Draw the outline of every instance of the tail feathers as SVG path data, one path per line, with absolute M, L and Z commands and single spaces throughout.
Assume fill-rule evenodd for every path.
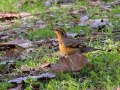
M 97 50 L 103 50 L 101 49 L 97 49 L 93 47 L 88 47 L 81 49 L 80 52 L 83 53 L 89 52 Z

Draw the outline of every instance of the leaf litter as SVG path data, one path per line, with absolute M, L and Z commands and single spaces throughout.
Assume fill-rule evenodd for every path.
M 7 60 L 3 63 L 0 63 L 0 65 L 5 65 L 10 64 L 10 65 L 15 67 L 15 63 L 16 59 L 20 59 L 24 62 L 28 56 L 38 51 L 40 47 L 52 49 L 54 46 L 54 50 L 58 51 L 58 42 L 56 38 L 49 39 L 48 41 L 44 40 L 34 41 L 26 40 L 22 37 L 23 38 L 18 38 L 18 35 L 19 37 L 21 33 L 25 33 L 27 37 L 30 28 L 32 28 L 36 33 L 36 29 L 41 28 L 46 28 L 47 26 L 47 24 L 42 20 L 38 20 L 38 17 L 34 22 L 30 22 L 31 17 L 35 19 L 36 19 L 35 15 L 36 16 L 41 14 L 36 14 L 33 16 L 29 13 L 24 12 L 20 13 L 12 12 L 3 12 L 1 13 L 0 14 L 0 18 L 2 21 L 3 22 L 8 22 L 17 18 L 19 18 L 24 21 L 23 22 L 19 24 L 23 24 L 18 28 L 17 28 L 10 30 L 12 24 L 10 25 L 4 25 L 4 26 L 0 24 L 0 30 L 4 30 L 0 32 L 0 53 L 1 51 L 2 55 L 0 55 L 0 61 Z M 59 72 L 65 72 L 70 71 L 74 72 L 79 71 L 86 66 L 90 65 L 90 61 L 89 60 L 85 55 L 79 54 L 78 53 L 67 57 L 63 57 L 58 60 L 57 61 L 57 62 L 52 64 L 48 62 L 43 63 L 39 66 L 35 68 L 31 68 L 31 67 L 25 65 L 21 66 L 21 67 L 20 71 L 25 74 L 26 72 L 27 74 L 28 75 L 32 75 L 29 77 L 36 79 L 41 80 L 46 80 L 46 78 L 51 79 L 49 78 L 54 78 L 57 76 L 54 73 Z M 108 26 L 113 26 L 109 20 L 109 19 L 102 18 L 96 19 L 90 19 L 90 15 L 86 12 L 88 8 L 84 6 L 83 6 L 78 9 L 70 8 L 69 11 L 69 15 L 73 16 L 72 17 L 72 19 L 69 23 L 63 22 L 56 22 L 56 26 L 60 27 L 65 25 L 64 24 L 66 23 L 66 27 L 68 25 L 72 25 L 68 27 L 81 26 L 83 27 L 89 25 L 93 32 L 91 36 L 87 37 L 85 33 L 83 34 L 77 34 L 67 32 L 70 38 L 77 37 L 83 38 L 82 39 L 82 41 L 90 41 L 91 37 L 94 40 L 99 39 L 97 38 L 102 37 L 107 35 L 109 35 L 105 32 L 100 31 L 103 29 L 105 30 L 107 27 Z M 119 0 L 115 2 L 107 4 L 108 5 L 102 5 L 101 1 L 99 0 L 85 0 L 92 6 L 88 6 L 92 9 L 94 5 L 98 5 L 102 12 L 103 11 L 111 12 L 111 11 L 114 7 L 112 6 L 117 5 L 119 5 Z M 19 76 L 19 77 L 9 80 L 10 83 L 16 83 L 18 84 L 17 87 L 9 89 L 9 90 L 13 90 L 17 89 L 20 90 L 22 87 L 22 82 L 23 82 L 29 78 L 28 76 Z M 119 38 L 119 34 L 114 37 L 114 41 L 116 42 L 120 40 Z M 52 15 L 52 18 L 54 18 L 56 14 L 51 13 L 51 10 L 48 14 L 48 16 Z M 51 5 L 55 1 L 49 0 L 46 2 Z M 58 3 L 64 3 L 64 4 L 69 2 L 69 0 L 66 1 L 68 2 L 64 2 L 64 0 L 60 0 L 62 1 L 58 1 Z M 2 73 L 6 71 L 2 70 L 0 68 L 0 72 Z M 119 44 L 118 47 L 115 48 L 120 52 L 119 48 Z M 111 32 L 115 33 L 117 31 L 115 30 Z M 53 72 L 53 73 L 50 73 L 49 74 L 49 70 Z M 78 15 L 82 17 L 79 18 L 77 17 Z M 6 72 L 10 71 L 10 69 L 9 68 Z M 31 56 L 33 60 L 34 57 L 35 56 Z M 40 57 L 44 57 L 42 56 L 40 54 Z M 46 72 L 47 70 L 47 73 L 43 73 L 43 72 Z M 12 41 L 11 38 L 14 38 Z M 42 74 L 40 74 L 41 72 L 42 72 Z M 11 22 L 14 23 L 16 22 Z M 119 31 L 118 29 L 117 32 Z M 28 18 L 28 22 L 27 20 Z
M 61 59 L 56 62 L 56 64 L 50 64 L 50 70 L 54 72 L 60 72 L 73 71 L 74 72 L 75 71 L 79 71 L 83 68 L 88 65 L 90 65 L 90 63 L 89 59 L 85 56 L 81 54 L 75 53 L 77 54 L 74 54 L 70 56 L 66 57 L 62 57 Z
M 17 13 L 15 12 L 1 12 L 0 15 L 0 20 L 11 20 L 17 18 L 22 18 L 26 17 L 31 16 L 31 14 L 26 12 Z

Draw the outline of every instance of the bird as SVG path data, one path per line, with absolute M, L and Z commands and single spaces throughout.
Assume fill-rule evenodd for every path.
M 99 50 L 101 49 L 96 49 L 93 47 L 91 47 L 79 42 L 79 41 L 69 38 L 64 30 L 65 29 L 58 27 L 60 28 L 55 28 L 52 30 L 56 33 L 58 40 L 59 48 L 61 52 L 61 54 L 66 55 L 71 55 L 77 53 L 83 53 L 95 50 Z

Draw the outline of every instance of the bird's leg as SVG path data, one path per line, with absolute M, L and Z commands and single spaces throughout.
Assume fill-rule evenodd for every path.
M 65 58 L 69 55 L 63 54 L 61 51 L 60 55 L 60 59 Z

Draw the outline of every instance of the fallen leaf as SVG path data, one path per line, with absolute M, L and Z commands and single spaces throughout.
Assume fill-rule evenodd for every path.
M 85 16 L 87 13 L 87 8 L 85 6 L 81 6 L 80 10 L 79 8 L 79 13 L 81 16 Z
M 76 34 L 75 33 L 67 32 L 67 36 L 71 38 L 75 37 Z
M 35 41 L 34 44 L 40 46 L 44 44 L 45 42 L 45 40 L 41 40 L 39 41 Z
M 0 38 L 1 40 L 5 40 L 11 37 L 9 36 L 3 36 L 1 37 Z
M 25 18 L 26 17 L 33 16 L 29 13 L 25 12 L 22 12 L 18 15 L 20 15 L 20 18 Z
M 87 16 L 82 16 L 80 19 L 80 21 L 85 21 L 89 19 L 89 17 Z
M 48 73 L 44 73 L 38 76 L 37 75 L 37 80 L 44 80 L 54 78 L 56 77 L 56 74 L 47 72 Z
M 16 18 L 20 17 L 18 16 L 20 15 L 15 12 L 1 12 L 0 15 L 0 19 L 2 20 L 6 20 L 4 19 L 10 20 Z
M 56 22 L 56 24 L 59 28 L 60 27 L 64 25 L 62 22 Z
M 16 13 L 18 12 L 1 12 L 0 15 L 0 20 L 11 20 L 17 18 L 22 18 L 26 17 L 31 16 L 31 14 L 26 12 Z
M 41 67 L 39 68 L 43 68 L 49 65 L 51 63 L 47 60 L 39 66 Z
M 91 27 L 96 28 L 101 27 L 99 26 L 103 26 L 107 24 L 108 24 L 109 20 L 110 19 L 97 19 L 93 21 L 92 20 L 88 21 L 91 23 Z
M 109 25 L 109 20 L 107 19 L 97 19 L 95 20 L 89 20 L 89 23 L 93 29 L 93 32 L 91 33 L 96 34 L 97 34 L 99 30 L 100 32 L 102 28 L 103 30 L 103 27 L 105 31 L 105 27 L 108 23 Z
M 105 11 L 110 12 L 111 10 L 111 6 L 103 6 L 101 5 L 100 7 L 101 11 Z
M 36 22 L 35 26 L 40 28 L 44 28 L 48 25 L 44 25 L 46 24 L 42 21 L 40 20 Z
M 27 48 L 32 46 L 32 43 L 30 41 L 18 38 L 16 38 L 12 41 L 7 42 L 3 43 L 0 43 L 0 47 L 6 47 L 15 48 L 17 46 L 24 48 Z
M 30 67 L 24 65 L 22 66 L 21 67 L 20 71 L 24 73 L 29 73 L 30 71 Z
M 74 8 L 70 8 L 69 12 L 72 17 L 76 18 L 76 14 L 77 15 L 79 11 L 77 10 L 72 9 Z
M 8 50 L 5 51 L 4 58 L 7 59 L 11 60 L 17 58 L 21 53 L 22 55 L 23 49 L 18 47 L 19 48 L 15 48 Z
M 44 73 L 38 76 L 30 76 L 30 78 L 36 79 L 39 80 L 44 80 L 54 78 L 56 77 L 56 74 L 51 73 L 47 72 L 48 73 Z M 29 77 L 28 76 L 26 77 L 21 77 L 13 79 L 8 81 L 10 83 L 14 83 L 21 84 L 23 81 L 28 79 Z
M 46 43 L 46 48 L 49 47 L 47 48 L 52 48 L 52 44 L 53 43 L 50 42 Z
M 52 45 L 56 47 L 57 46 L 59 45 L 58 42 L 54 41 L 53 40 Z
M 83 26 L 84 26 L 88 25 L 88 21 L 89 17 L 87 16 L 82 16 L 79 21 L 78 25 Z
M 79 10 L 75 10 L 72 8 L 70 8 L 69 12 L 72 17 L 77 18 L 77 15 L 83 16 L 86 15 L 86 11 L 87 13 L 86 8 L 87 7 L 82 6 Z
M 16 79 L 9 80 L 9 83 L 15 83 L 20 84 L 29 77 L 20 77 L 18 78 L 14 78 Z
M 79 71 L 84 67 L 87 65 L 91 64 L 90 63 L 89 59 L 85 56 L 81 54 L 75 53 L 77 54 L 74 54 L 70 56 L 61 58 L 61 59 L 56 62 L 56 64 L 51 64 L 50 66 L 50 70 L 54 72 L 59 72 L 64 71 L 62 72 L 71 71 Z

